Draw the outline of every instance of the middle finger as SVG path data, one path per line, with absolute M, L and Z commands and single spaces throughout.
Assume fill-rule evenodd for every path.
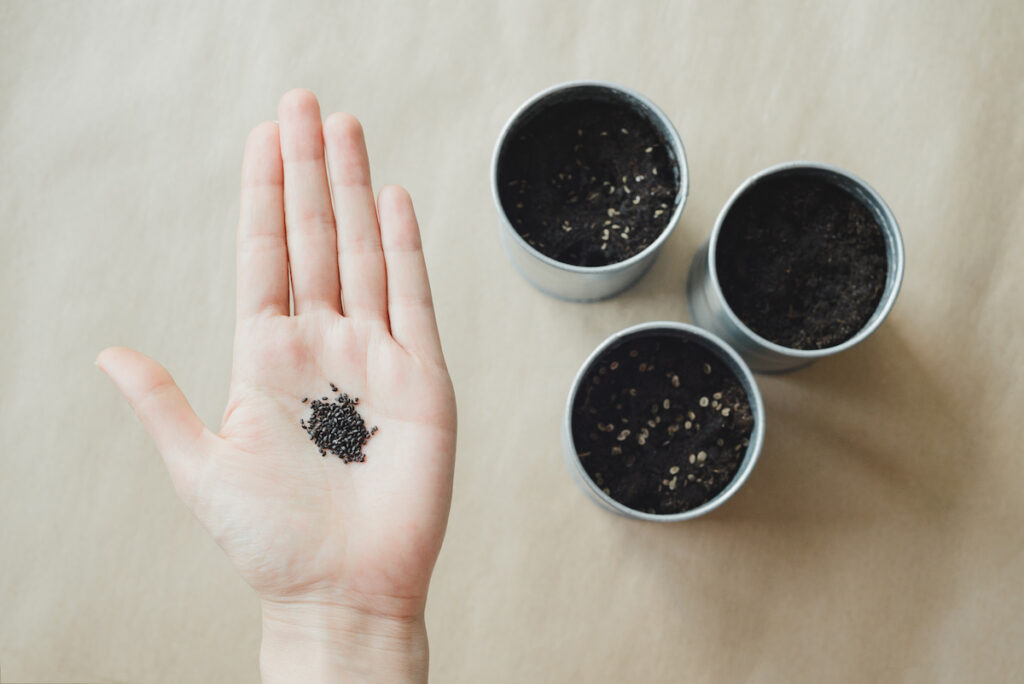
M 324 308 L 340 313 L 341 301 L 335 226 L 325 165 L 322 127 L 318 102 L 310 91 L 298 89 L 285 93 L 278 106 L 284 177 L 284 195 L 286 234 L 295 314 Z

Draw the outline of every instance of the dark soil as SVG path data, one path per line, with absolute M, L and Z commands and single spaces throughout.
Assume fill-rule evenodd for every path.
M 754 423 L 746 393 L 734 374 L 702 344 L 666 334 L 657 334 L 628 340 L 604 352 L 586 373 L 575 400 L 572 415 L 573 439 L 582 464 L 591 479 L 612 498 L 630 508 L 648 513 L 669 514 L 690 510 L 712 499 L 732 481 L 744 457 Z
M 377 432 L 377 426 L 368 430 L 363 419 L 357 409 L 359 399 L 340 392 L 336 385 L 330 383 L 331 391 L 338 395 L 332 399 L 326 396 L 310 401 L 307 397 L 302 400 L 303 404 L 309 402 L 311 412 L 308 419 L 300 419 L 300 424 L 318 449 L 322 457 L 329 453 L 339 457 L 344 463 L 365 462 L 363 448 L 371 437 Z
M 886 284 L 887 262 L 884 235 L 871 210 L 854 196 L 822 178 L 810 175 L 788 175 L 761 181 L 746 191 L 732 207 L 723 224 L 717 247 L 716 268 L 725 299 L 739 318 L 757 334 L 782 346 L 795 349 L 821 349 L 841 344 L 861 330 L 876 310 Z
M 498 180 L 502 205 L 514 228 L 534 248 L 557 261 L 578 266 L 600 266 L 623 261 L 652 244 L 665 229 L 674 210 L 680 182 L 677 169 L 665 141 L 649 121 L 626 105 L 581 99 L 555 105 L 528 122 L 509 139 L 499 161 Z

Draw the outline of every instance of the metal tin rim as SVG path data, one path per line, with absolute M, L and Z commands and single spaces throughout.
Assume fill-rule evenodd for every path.
M 503 126 L 492 153 L 491 170 L 491 183 L 492 197 L 502 222 L 512 235 L 513 239 L 531 255 L 546 264 L 569 272 L 591 274 L 607 273 L 625 269 L 642 260 L 661 246 L 668 238 L 678 224 L 687 200 L 689 189 L 688 165 L 682 140 L 671 121 L 661 109 L 645 96 L 623 85 L 601 80 L 573 80 L 554 85 L 535 94 L 517 108 Z M 512 127 L 525 112 L 544 99 L 556 93 L 586 87 L 603 88 L 621 93 L 641 103 L 661 124 L 668 136 L 670 145 L 676 157 L 676 164 L 679 172 L 680 184 L 678 193 L 679 201 L 665 228 L 654 241 L 640 252 L 623 261 L 596 267 L 578 266 L 558 261 L 542 253 L 528 243 L 518 232 L 509 220 L 501 203 L 498 181 L 498 163 L 500 151 Z
M 570 466 L 575 468 L 577 481 L 586 484 L 589 494 L 610 508 L 627 517 L 657 522 L 675 522 L 691 519 L 708 513 L 723 504 L 745 483 L 758 459 L 763 445 L 765 427 L 764 406 L 758 385 L 751 370 L 735 350 L 713 333 L 693 325 L 674 321 L 653 321 L 630 326 L 609 336 L 595 348 L 579 368 L 570 389 L 563 417 L 563 434 L 567 436 L 566 446 L 572 447 L 572 459 L 566 459 Z M 712 499 L 698 507 L 674 514 L 652 514 L 627 507 L 606 494 L 590 477 L 583 467 L 572 439 L 572 411 L 577 392 L 586 373 L 601 354 L 614 344 L 627 337 L 658 330 L 665 330 L 700 340 L 709 350 L 726 360 L 746 391 L 755 422 L 746 453 L 739 469 L 728 485 Z
M 854 174 L 831 164 L 809 161 L 791 161 L 774 165 L 758 172 L 746 179 L 732 194 L 719 213 L 709 240 L 707 252 L 709 278 L 722 304 L 723 309 L 737 327 L 758 344 L 778 354 L 808 361 L 831 355 L 852 347 L 871 335 L 881 324 L 892 309 L 902 284 L 905 262 L 905 256 L 902 238 L 896 219 L 880 194 L 865 181 Z M 887 255 L 893 260 L 892 285 L 880 301 L 868 323 L 849 339 L 832 347 L 810 350 L 800 350 L 782 346 L 761 336 L 746 325 L 732 309 L 724 295 L 719 282 L 715 258 L 718 238 L 725 218 L 739 197 L 755 183 L 776 172 L 809 169 L 826 171 L 847 178 L 857 184 L 872 198 L 883 218 L 880 227 L 885 235 L 891 238 L 891 248 L 887 247 Z

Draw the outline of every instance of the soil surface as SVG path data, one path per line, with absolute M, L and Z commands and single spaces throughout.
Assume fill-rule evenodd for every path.
M 716 268 L 725 299 L 739 318 L 756 333 L 773 342 L 792 349 L 818 349 L 836 346 L 860 332 L 877 308 L 886 284 L 888 266 L 883 232 L 870 209 L 852 195 L 822 178 L 810 175 L 788 175 L 759 182 L 746 191 L 732 207 L 723 224 L 717 245 Z
M 679 190 L 678 172 L 664 140 L 648 120 L 625 105 L 583 99 L 555 105 L 528 122 L 509 139 L 499 161 L 498 180 L 502 205 L 514 228 L 534 248 L 557 261 L 580 266 L 601 266 L 627 259 L 652 244 L 668 225 Z
M 587 372 L 577 393 L 572 412 L 573 440 L 587 475 L 609 496 L 633 510 L 667 515 L 692 509 L 712 499 L 732 481 L 746 453 L 754 423 L 746 393 L 735 376 L 718 357 L 701 344 L 663 333 L 625 341 L 603 353 Z

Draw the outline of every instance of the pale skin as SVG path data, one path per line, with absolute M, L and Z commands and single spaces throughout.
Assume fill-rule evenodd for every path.
M 165 368 L 137 351 L 116 347 L 105 349 L 96 360 L 132 406 L 162 455 L 176 492 L 223 549 L 262 602 L 263 630 L 260 663 L 264 682 L 426 681 L 428 654 L 424 607 L 430 576 L 443 539 L 450 504 L 456 437 L 456 402 L 440 344 L 417 222 L 408 192 L 396 186 L 383 187 L 375 201 L 361 125 L 351 114 L 332 114 L 323 123 L 317 99 L 308 91 L 294 90 L 280 99 L 277 122 L 266 122 L 252 130 L 245 147 L 237 247 L 237 316 L 230 395 L 218 433 L 204 426 Z M 345 464 L 334 456 L 322 457 L 298 422 L 309 411 L 302 398 L 331 396 L 330 383 L 360 399 L 359 408 L 368 425 L 380 427 L 365 448 L 366 463 Z

